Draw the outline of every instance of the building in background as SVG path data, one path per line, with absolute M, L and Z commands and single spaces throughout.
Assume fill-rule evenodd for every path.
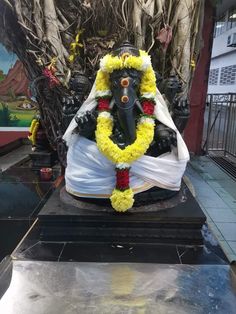
M 208 85 L 208 93 L 216 93 L 220 94 L 225 93 L 236 93 L 236 0 L 223 0 L 221 4 L 218 5 L 217 10 L 216 20 L 214 33 L 214 37 L 210 69 Z

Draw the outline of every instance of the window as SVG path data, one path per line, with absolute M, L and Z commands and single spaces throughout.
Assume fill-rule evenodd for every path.
M 209 73 L 209 85 L 216 85 L 218 84 L 219 68 L 215 68 L 217 69 L 211 69 Z
M 225 14 L 219 18 L 216 22 L 215 26 L 214 35 L 216 37 L 222 34 L 226 29 L 226 14 Z
M 236 7 L 235 9 L 231 9 L 229 12 L 229 16 L 227 24 L 227 29 L 230 29 L 236 27 Z
M 232 85 L 236 83 L 236 64 L 231 66 L 223 67 L 221 68 L 220 81 L 220 85 Z

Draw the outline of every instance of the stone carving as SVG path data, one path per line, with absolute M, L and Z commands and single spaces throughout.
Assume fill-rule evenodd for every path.
M 135 194 L 139 194 L 150 190 L 158 199 L 171 196 L 180 189 L 181 181 L 189 156 L 188 151 L 180 133 L 184 130 L 189 113 L 188 102 L 182 95 L 182 88 L 176 77 L 172 74 L 168 80 L 162 80 L 153 70 L 150 58 L 146 52 L 135 48 L 128 42 L 124 42 L 120 47 L 101 59 L 100 66 L 95 82 L 89 96 L 80 108 L 71 122 L 64 136 L 68 147 L 66 175 L 66 191 L 84 200 L 93 199 L 110 199 L 112 207 L 117 211 L 123 212 L 135 205 Z M 160 93 L 165 93 L 165 100 Z M 159 91 L 155 84 L 159 85 Z

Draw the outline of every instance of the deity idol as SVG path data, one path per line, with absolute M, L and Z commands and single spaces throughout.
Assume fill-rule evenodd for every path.
M 82 199 L 90 200 L 109 199 L 114 210 L 120 212 L 124 212 L 135 206 L 135 196 L 151 189 L 156 190 L 179 191 L 182 177 L 189 159 L 189 153 L 180 133 L 173 121 L 167 105 L 156 85 L 156 76 L 152 66 L 150 56 L 144 51 L 137 49 L 126 41 L 119 48 L 104 56 L 100 62 L 100 68 L 97 73 L 95 82 L 89 95 L 74 117 L 64 135 L 64 139 L 68 145 L 67 164 L 65 174 L 66 188 L 67 192 Z

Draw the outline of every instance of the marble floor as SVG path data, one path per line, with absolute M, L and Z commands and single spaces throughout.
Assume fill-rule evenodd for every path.
M 196 199 L 207 217 L 207 223 L 210 229 L 217 239 L 230 262 L 236 262 L 236 181 L 232 178 L 210 159 L 205 156 L 192 158 L 188 166 L 186 173 L 187 178 L 194 188 Z

